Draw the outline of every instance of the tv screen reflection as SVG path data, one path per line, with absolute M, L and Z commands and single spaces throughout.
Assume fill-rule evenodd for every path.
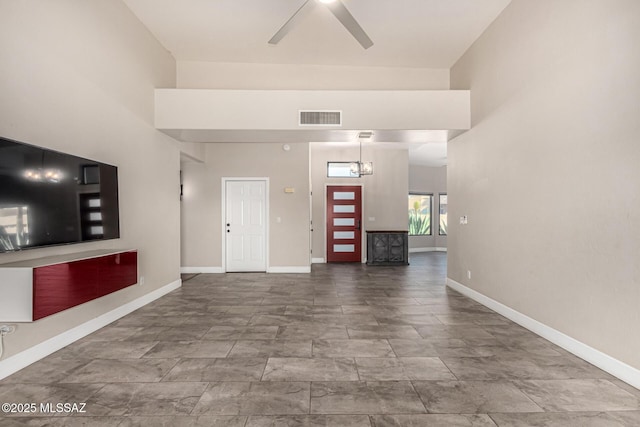
M 0 137 L 0 252 L 15 251 L 37 247 L 119 238 L 119 220 L 117 167 L 110 165 L 9 140 Z

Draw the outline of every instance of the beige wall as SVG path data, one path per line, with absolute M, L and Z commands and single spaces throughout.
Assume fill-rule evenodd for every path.
M 410 250 L 423 249 L 433 249 L 437 248 L 441 249 L 447 247 L 447 236 L 443 236 L 439 235 L 439 194 L 446 194 L 447 190 L 447 170 L 446 166 L 438 167 L 430 167 L 418 165 L 409 165 L 409 192 L 426 193 L 433 195 L 432 214 L 432 234 L 429 236 L 409 236 L 409 246 Z
M 313 197 L 312 208 L 313 228 L 312 241 L 313 257 L 326 259 L 325 238 L 325 202 L 327 185 L 363 185 L 363 230 L 407 230 L 408 149 L 399 149 L 363 147 L 362 161 L 373 161 L 374 175 L 357 178 L 327 178 L 327 161 L 349 161 L 358 160 L 359 150 L 358 145 L 342 146 L 331 144 L 311 143 L 311 170 Z M 366 245 L 363 244 L 363 257 L 366 253 Z
M 384 67 L 323 66 L 315 65 L 225 63 L 221 63 L 194 61 L 179 61 L 177 65 L 177 88 L 206 89 L 287 89 L 362 90 L 439 89 L 449 89 L 449 69 L 439 69 Z
M 387 91 L 343 90 L 339 91 L 317 90 L 263 90 L 157 89 L 155 96 L 155 125 L 160 130 L 185 130 L 188 136 L 189 130 L 261 130 L 265 131 L 338 130 L 357 131 L 363 129 L 395 130 L 448 129 L 470 129 L 470 91 L 430 90 L 393 90 Z M 298 115 L 299 110 L 341 110 L 342 126 L 312 126 L 301 128 Z M 260 140 L 217 140 L 205 139 L 198 142 L 267 142 Z M 325 140 L 326 136 L 322 135 L 315 141 Z M 313 139 L 299 139 L 303 141 L 314 141 Z
M 178 186 L 179 152 L 170 138 L 153 128 L 153 88 L 172 86 L 175 82 L 175 61 L 153 38 L 121 2 L 108 0 L 43 2 L 0 0 L 0 55 L 2 62 L 0 77 L 0 135 L 44 147 L 113 164 L 118 166 L 121 234 L 118 240 L 30 250 L 20 253 L 0 254 L 0 263 L 101 248 L 137 248 L 139 252 L 139 274 L 145 276 L 145 285 L 137 285 L 30 324 L 19 324 L 16 333 L 5 337 L 5 357 L 11 356 L 161 287 L 179 279 L 179 190 Z
M 205 159 L 206 153 L 204 144 L 189 142 L 184 142 L 180 141 L 178 144 L 181 154 L 181 159 L 184 161 L 190 161 L 203 162 Z
M 269 177 L 269 201 L 269 267 L 308 267 L 310 263 L 309 248 L 309 145 L 305 143 L 290 144 L 290 151 L 283 151 L 282 144 L 268 143 L 216 143 L 206 145 L 206 163 L 186 162 L 182 163 L 183 172 L 184 194 L 182 205 L 182 267 L 222 267 L 222 221 L 221 193 L 223 177 Z M 295 194 L 284 193 L 284 187 L 295 187 Z
M 449 143 L 448 182 L 450 220 L 448 277 L 636 368 L 640 368 L 640 299 L 640 192 L 640 148 L 639 140 L 640 60 L 640 3 L 636 0 L 515 0 L 452 69 L 452 88 L 472 90 L 472 129 Z M 468 225 L 462 227 L 455 218 L 468 214 Z M 472 271 L 472 280 L 467 280 L 467 269 Z

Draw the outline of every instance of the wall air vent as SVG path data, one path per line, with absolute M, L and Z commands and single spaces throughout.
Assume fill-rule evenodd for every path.
M 315 111 L 309 110 L 301 110 L 299 113 L 299 126 L 342 126 L 342 112 L 335 110 L 331 111 L 327 110 L 319 110 Z

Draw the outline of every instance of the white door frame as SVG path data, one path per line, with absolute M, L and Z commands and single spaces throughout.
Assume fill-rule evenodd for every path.
M 325 264 L 327 261 L 328 252 L 327 239 L 327 200 L 328 186 L 361 186 L 361 260 L 362 263 L 366 263 L 366 251 L 367 247 L 366 242 L 366 231 L 364 227 L 365 221 L 364 222 L 365 214 L 365 187 L 364 183 L 355 183 L 351 184 L 347 183 L 325 183 L 323 199 L 323 211 L 324 231 L 323 235 L 324 247 L 324 256 Z
M 269 257 L 269 252 L 270 242 L 269 238 L 270 234 L 269 225 L 270 221 L 269 196 L 269 177 L 221 177 L 221 184 L 222 188 L 221 193 L 221 244 L 222 250 L 221 254 L 222 258 L 222 272 L 226 274 L 226 183 L 229 181 L 260 181 L 265 182 L 265 224 L 266 228 L 265 245 L 265 251 L 266 271 L 268 271 L 270 266 Z

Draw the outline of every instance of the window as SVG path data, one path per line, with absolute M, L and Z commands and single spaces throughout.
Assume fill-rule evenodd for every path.
M 360 175 L 356 170 L 355 173 L 351 166 L 354 162 L 327 162 L 327 177 L 340 178 L 359 178 Z
M 429 194 L 409 194 L 408 201 L 409 231 L 409 235 L 431 235 L 432 233 L 431 229 L 432 203 L 433 195 Z
M 447 236 L 447 194 L 439 194 L 439 235 Z

